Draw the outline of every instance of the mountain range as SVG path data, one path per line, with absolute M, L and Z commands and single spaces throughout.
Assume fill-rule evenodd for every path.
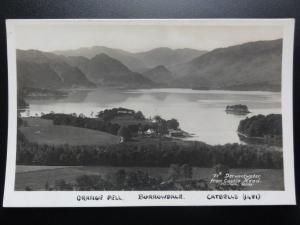
M 111 86 L 129 88 L 174 87 L 191 88 L 204 87 L 210 89 L 251 90 L 260 90 L 279 91 L 281 84 L 281 69 L 282 39 L 277 40 L 251 42 L 224 48 L 219 48 L 208 52 L 191 49 L 182 49 L 158 48 L 145 52 L 133 53 L 121 50 L 98 46 L 73 50 L 69 50 L 49 52 L 44 52 L 36 50 L 17 50 L 17 65 L 18 85 L 26 87 L 55 89 L 83 87 L 106 86 Z
M 136 72 L 145 70 L 146 66 L 143 61 L 136 57 L 135 54 L 119 49 L 110 48 L 102 46 L 92 46 L 94 47 L 86 48 L 82 48 L 71 50 L 54 51 L 52 52 L 56 54 L 68 57 L 71 56 L 80 56 L 84 57 L 88 59 L 91 59 L 97 55 L 101 54 L 105 54 L 119 61 L 129 68 L 131 70 Z
M 182 49 L 174 49 L 164 47 L 158 48 L 143 52 L 133 53 L 119 49 L 110 48 L 102 46 L 94 46 L 89 48 L 82 48 L 71 50 L 52 51 L 53 53 L 67 57 L 72 56 L 82 56 L 90 59 L 100 54 L 105 54 L 111 57 L 116 59 L 122 63 L 126 66 L 131 70 L 135 72 L 143 72 L 149 69 L 160 65 L 169 66 L 180 63 L 184 63 L 207 52 L 193 49 L 186 48 Z
M 234 90 L 238 89 L 243 90 L 280 90 L 281 82 L 281 71 L 282 49 L 282 40 L 252 42 L 225 48 L 216 49 L 192 60 L 186 63 L 176 65 L 170 68 L 177 78 L 177 83 L 181 83 L 183 87 L 204 86 L 213 89 L 230 89 Z
M 171 72 L 164 66 L 162 64 L 151 69 L 149 69 L 143 73 L 143 76 L 164 86 L 168 86 L 174 79 L 172 72 Z
M 17 50 L 17 66 L 18 88 L 27 87 L 47 89 L 73 88 L 80 87 L 91 87 L 96 86 L 92 82 L 88 80 L 83 72 L 79 68 L 71 66 L 67 63 L 60 57 L 54 54 L 35 50 Z
M 136 87 L 151 87 L 156 84 L 152 80 L 145 77 L 141 74 L 132 71 L 127 67 L 119 61 L 107 55 L 107 54 L 102 53 L 90 58 L 92 59 L 85 58 L 81 56 L 77 57 L 75 56 L 66 58 L 66 61 L 70 63 L 71 65 L 76 66 L 85 74 L 90 81 L 98 85 L 103 86 L 110 86 L 127 87 L 127 88 L 131 87 L 135 88 Z

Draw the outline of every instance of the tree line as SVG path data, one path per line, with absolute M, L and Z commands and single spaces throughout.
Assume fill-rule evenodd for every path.
M 36 165 L 92 166 L 128 166 L 151 167 L 168 167 L 172 164 L 184 164 L 188 163 L 192 166 L 201 167 L 212 167 L 217 164 L 223 164 L 231 168 L 268 168 L 281 169 L 283 166 L 282 152 L 271 150 L 264 146 L 255 146 L 235 144 L 229 144 L 213 146 L 200 142 L 182 142 L 160 141 L 154 142 L 150 144 L 145 144 L 137 142 L 131 142 L 105 146 L 82 146 L 60 145 L 53 145 L 30 143 L 22 133 L 18 130 L 17 155 L 17 164 Z
M 45 114 L 40 117 L 44 119 L 52 120 L 54 125 L 63 125 L 72 126 L 90 129 L 101 131 L 113 134 L 113 135 L 117 135 L 118 130 L 120 129 L 120 125 L 105 121 L 101 119 L 85 117 L 82 115 L 77 116 L 76 114 L 72 114 L 54 113 L 48 113 L 50 114 Z M 137 128 L 131 127 L 129 127 L 133 130 Z
M 73 182 L 67 182 L 63 179 L 54 180 L 54 184 L 50 184 L 47 180 L 45 184 L 45 190 L 49 191 L 58 190 L 94 191 L 100 191 L 111 190 L 109 191 L 124 190 L 130 191 L 137 190 L 239 190 L 243 189 L 241 184 L 221 186 L 218 184 L 210 184 L 208 179 L 193 179 L 193 168 L 188 164 L 179 165 L 177 164 L 171 164 L 167 176 L 163 178 L 159 175 L 149 175 L 147 172 L 139 170 L 131 171 L 120 169 L 115 172 L 108 173 L 103 176 L 95 174 L 96 175 L 85 175 L 77 176 Z M 229 169 L 220 164 L 215 167 L 215 171 L 218 175 L 224 172 L 229 172 Z M 25 190 L 32 190 L 28 185 Z
M 105 121 L 110 121 L 116 117 L 122 115 L 129 115 L 133 116 L 136 120 L 145 120 L 145 117 L 141 111 L 134 112 L 136 111 L 129 109 L 120 107 L 118 108 L 106 109 L 102 111 L 100 111 L 97 115 L 97 117 L 102 119 Z
M 258 115 L 250 117 L 240 121 L 238 128 L 238 132 L 239 132 L 250 137 L 257 137 L 272 136 L 276 135 L 277 136 L 282 136 L 282 115 L 280 114 L 270 114 L 266 116 L 262 115 Z

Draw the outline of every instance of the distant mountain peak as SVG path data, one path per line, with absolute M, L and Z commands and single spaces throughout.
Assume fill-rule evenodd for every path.
M 157 47 L 159 48 L 156 48 L 146 51 L 147 52 L 163 51 L 167 52 L 171 52 L 174 50 L 172 48 L 166 47 Z M 146 52 L 144 51 L 140 53 Z
M 90 60 L 90 64 L 94 64 L 93 67 L 102 68 L 103 71 L 109 72 L 113 71 L 117 72 L 118 71 L 127 72 L 131 72 L 130 69 L 123 64 L 118 60 L 114 58 L 113 58 L 108 55 L 104 53 L 101 53 L 95 56 Z
M 104 59 L 115 60 L 117 60 L 104 53 L 99 53 L 101 54 L 98 54 L 93 57 L 91 58 L 93 59 L 95 58 L 100 59 Z
M 52 53 L 39 51 L 40 50 L 17 50 L 17 67 L 18 85 L 21 89 L 22 87 L 41 88 L 50 88 L 57 89 L 61 88 L 82 87 L 91 87 L 95 85 L 87 80 L 86 76 L 78 68 L 71 65 L 66 62 L 64 57 Z
M 168 85 L 174 78 L 172 74 L 166 67 L 162 65 L 159 65 L 153 68 L 149 69 L 143 73 L 144 76 L 149 79 L 156 83 Z
M 143 61 L 142 61 L 132 53 L 119 49 L 115 48 L 111 48 L 103 46 L 94 46 L 90 47 L 82 48 L 70 50 L 54 51 L 55 54 L 57 54 L 65 56 L 83 56 L 89 59 L 91 59 L 96 56 L 103 53 L 119 61 L 131 70 L 133 71 L 137 71 L 144 70 L 146 66 L 144 65 Z
M 145 64 L 148 67 L 152 68 L 159 65 L 163 65 L 167 67 L 177 64 L 184 63 L 204 54 L 207 51 L 201 51 L 194 49 L 190 49 L 186 48 L 182 49 L 173 49 L 166 47 L 160 47 L 144 52 L 135 53 L 137 54 L 135 55 L 140 58 Z

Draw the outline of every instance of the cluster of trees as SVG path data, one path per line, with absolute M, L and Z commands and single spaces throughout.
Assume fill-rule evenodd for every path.
M 54 125 L 65 125 L 72 126 L 97 130 L 110 133 L 114 135 L 117 135 L 119 128 L 120 130 L 120 125 L 111 123 L 100 119 L 94 118 L 90 118 L 86 117 L 81 114 L 78 116 L 74 114 L 50 113 L 49 114 L 45 114 L 40 117 L 44 119 L 52 120 Z M 135 130 L 137 128 L 133 126 L 134 127 L 129 126 L 129 129 Z
M 129 191 L 136 190 L 238 190 L 242 189 L 241 185 L 233 185 L 221 186 L 218 184 L 210 184 L 208 179 L 193 179 L 192 174 L 193 168 L 188 164 L 179 165 L 177 164 L 172 164 L 169 168 L 169 172 L 167 176 L 163 178 L 159 175 L 151 176 L 146 172 L 140 170 L 132 171 L 127 171 L 123 169 L 119 169 L 118 171 L 106 174 L 104 177 L 100 175 L 83 175 L 76 177 L 75 182 L 71 183 L 67 183 L 63 178 L 55 181 L 52 187 L 47 181 L 44 188 L 47 190 L 65 190 L 88 191 L 101 191 L 108 190 L 112 191 L 121 190 L 125 190 Z M 230 170 L 225 166 L 218 164 L 215 169 L 217 174 L 221 170 L 222 173 L 225 167 L 227 173 Z
M 72 126 L 90 129 L 106 132 L 114 135 L 118 135 L 124 137 L 124 140 L 130 140 L 132 136 L 136 135 L 140 129 L 143 133 L 144 132 L 150 128 L 154 127 L 154 125 L 152 126 L 148 124 L 133 124 L 126 126 L 121 126 L 118 124 L 103 120 L 99 118 L 92 118 L 86 117 L 82 114 L 78 115 L 74 114 L 50 113 L 48 114 L 43 114 L 40 118 L 45 119 L 52 120 L 54 125 L 63 125 Z
M 188 164 L 184 164 L 180 166 L 181 165 L 175 164 L 171 164 L 169 168 L 169 178 L 174 181 L 176 180 L 183 179 L 191 179 L 193 175 L 193 171 L 191 166 Z
M 282 115 L 280 114 L 270 114 L 266 116 L 262 115 L 258 115 L 250 117 L 240 121 L 238 128 L 238 132 L 239 132 L 249 137 L 253 137 L 276 136 L 282 136 Z
M 230 168 L 282 168 L 282 152 L 271 150 L 264 146 L 255 146 L 234 144 L 230 144 L 215 146 L 211 146 L 201 142 L 181 142 L 159 141 L 149 144 L 145 144 L 137 142 L 131 142 L 105 146 L 81 146 L 59 145 L 55 146 L 46 144 L 40 145 L 36 143 L 29 143 L 24 136 L 19 131 L 17 146 L 17 164 L 38 165 L 80 165 L 127 166 L 139 166 L 168 167 L 172 164 L 184 164 L 188 163 L 192 166 L 203 167 L 211 167 L 220 163 L 226 165 Z
M 242 112 L 249 113 L 249 111 L 247 105 L 238 104 L 236 105 L 226 106 L 226 111 L 233 111 Z
M 110 173 L 104 178 L 98 175 L 84 175 L 76 178 L 76 183 L 79 190 L 136 190 L 157 190 L 158 186 L 162 181 L 162 179 L 158 177 L 152 177 L 147 173 L 139 170 L 137 171 L 131 171 L 119 170 L 114 173 Z
M 54 187 L 50 187 L 47 182 L 45 185 L 45 190 L 67 190 L 90 191 L 98 191 L 111 190 L 109 191 L 124 190 L 130 191 L 139 190 L 186 190 L 208 190 L 208 185 L 203 186 L 191 185 L 190 182 L 179 182 L 168 180 L 164 181 L 161 177 L 157 176 L 151 176 L 147 173 L 139 170 L 133 171 L 118 170 L 117 172 L 108 174 L 105 178 L 99 175 L 83 175 L 76 178 L 75 183 L 66 183 L 64 179 L 55 181 Z
M 141 111 L 135 112 L 135 111 L 130 109 L 124 108 L 118 107 L 120 108 L 107 109 L 98 113 L 97 117 L 102 119 L 105 121 L 110 121 L 116 117 L 122 115 L 130 115 L 134 117 L 135 119 L 140 120 L 145 120 L 145 118 L 142 112 Z
M 157 116 L 154 117 L 155 125 L 155 129 L 158 135 L 160 135 L 160 136 L 168 133 L 168 130 L 171 129 L 177 130 L 179 127 L 179 122 L 175 119 L 166 120 L 157 115 Z
M 75 114 L 51 113 L 47 114 L 42 114 L 40 118 L 45 119 L 52 120 L 54 125 L 64 125 L 73 126 L 97 130 L 110 133 L 116 135 L 123 136 L 125 140 L 130 140 L 131 137 L 137 135 L 139 131 L 144 134 L 148 129 L 153 129 L 158 135 L 162 135 L 167 134 L 169 129 L 178 129 L 180 123 L 175 119 L 165 120 L 158 116 L 154 117 L 155 122 L 151 123 L 142 123 L 146 119 L 140 111 L 136 112 L 133 110 L 122 108 L 115 108 L 111 109 L 102 111 L 98 114 L 98 118 L 93 118 L 85 117 L 82 113 L 78 116 Z M 123 115 L 127 113 L 131 114 L 137 121 L 141 122 L 136 124 L 131 124 L 127 126 L 121 126 L 116 123 L 112 123 L 111 120 L 121 113 Z
M 200 180 L 200 186 L 198 181 L 194 180 L 194 181 L 191 180 L 192 176 L 192 167 L 187 164 L 182 165 L 172 164 L 169 169 L 169 175 L 164 179 L 160 176 L 151 176 L 146 172 L 140 170 L 132 171 L 128 171 L 121 169 L 117 171 L 112 173 L 108 173 L 105 177 L 98 175 L 83 175 L 79 176 L 75 179 L 75 183 L 67 183 L 64 179 L 55 180 L 54 187 L 50 187 L 48 181 L 45 185 L 45 190 L 77 190 L 81 191 L 106 190 L 200 190 L 209 190 L 208 183 Z

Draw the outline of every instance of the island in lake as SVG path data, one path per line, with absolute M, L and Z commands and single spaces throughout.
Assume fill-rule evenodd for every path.
M 230 113 L 234 114 L 243 115 L 250 113 L 250 111 L 248 109 L 247 105 L 238 104 L 236 105 L 230 105 L 226 106 L 226 113 Z

